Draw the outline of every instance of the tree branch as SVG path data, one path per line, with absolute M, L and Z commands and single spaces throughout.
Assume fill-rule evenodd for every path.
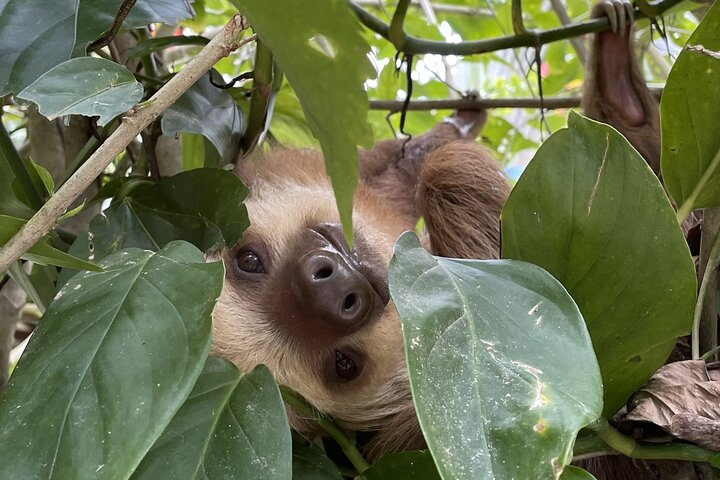
M 460 99 L 428 100 L 416 100 L 410 102 L 407 109 L 416 111 L 425 110 L 478 110 L 492 108 L 540 108 L 549 109 L 576 108 L 580 106 L 580 97 L 566 97 L 546 98 L 541 102 L 540 98 L 506 98 L 490 99 L 465 97 Z M 386 110 L 392 113 L 402 110 L 404 102 L 397 100 L 370 100 L 369 105 L 370 110 Z M 654 96 L 661 97 L 662 89 L 651 89 Z
M 608 30 L 610 25 L 606 17 L 593 19 L 573 25 L 541 31 L 533 30 L 525 34 L 500 37 L 496 38 L 455 43 L 422 39 L 405 33 L 402 37 L 402 41 L 396 42 L 390 39 L 388 25 L 356 4 L 349 2 L 349 6 L 355 13 L 362 24 L 391 42 L 400 53 L 411 54 L 471 55 L 512 48 L 525 47 L 536 47 L 556 41 L 572 38 L 585 34 Z M 660 0 L 653 7 L 653 11 L 660 14 L 683 0 Z M 648 17 L 643 13 L 635 10 L 635 19 Z
M 244 44 L 254 40 L 254 36 L 249 37 L 238 43 L 238 37 L 243 28 L 240 14 L 234 16 L 207 46 L 149 100 L 131 110 L 125 117 L 118 128 L 28 222 L 23 228 L 0 249 L 0 272 L 4 272 L 15 261 L 50 230 L 58 219 L 78 196 L 87 188 L 139 133 L 174 102 L 219 60 Z
M 486 8 L 482 8 L 451 4 L 442 4 L 434 2 L 432 4 L 433 12 L 469 16 L 493 17 L 493 12 Z M 387 5 L 381 0 L 355 0 L 352 2 L 359 6 L 364 6 L 373 8 L 384 9 Z M 417 1 L 411 1 L 410 7 L 421 8 L 421 4 Z
M 565 4 L 562 0 L 550 0 L 552 7 L 561 23 L 565 26 L 571 25 L 572 21 L 568 15 Z M 574 37 L 569 40 L 583 66 L 586 64 L 587 54 L 584 41 L 582 38 Z

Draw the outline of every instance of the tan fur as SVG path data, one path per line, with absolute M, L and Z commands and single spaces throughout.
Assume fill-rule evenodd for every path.
M 267 364 L 278 381 L 296 390 L 321 411 L 330 415 L 347 429 L 378 431 L 365 452 L 373 458 L 388 451 L 422 447 L 423 439 L 416 418 L 406 372 L 399 318 L 391 301 L 376 321 L 324 349 L 310 349 L 297 342 L 273 322 L 271 308 L 273 293 L 265 281 L 239 286 L 229 276 L 214 312 L 213 353 L 227 358 L 246 372 L 259 363 Z M 355 194 L 353 219 L 356 230 L 379 254 L 384 270 L 389 263 L 394 241 L 404 231 L 414 229 L 420 214 L 425 216 L 432 245 L 437 253 L 449 252 L 446 243 L 434 239 L 439 229 L 450 229 L 467 236 L 490 231 L 477 242 L 467 241 L 452 254 L 488 258 L 498 256 L 499 213 L 509 189 L 499 166 L 489 153 L 470 141 L 456 141 L 464 135 L 454 126 L 444 122 L 425 135 L 412 139 L 403 146 L 403 140 L 381 142 L 371 151 L 361 151 L 361 180 Z M 252 189 L 246 203 L 251 223 L 241 243 L 262 243 L 267 249 L 270 261 L 269 276 L 284 263 L 296 260 L 288 257 L 295 236 L 304 229 L 325 222 L 339 222 L 334 197 L 320 153 L 309 150 L 280 150 L 261 155 L 238 166 L 237 173 Z M 334 348 L 352 346 L 365 352 L 366 360 L 360 377 L 346 384 L 328 385 L 321 380 L 322 363 Z M 291 411 L 290 418 L 293 428 L 305 434 L 312 434 L 312 425 Z M 462 194 L 477 197 L 460 205 L 457 196 Z M 461 180 L 454 189 L 448 188 L 453 178 Z M 226 261 L 232 261 L 227 251 L 221 254 Z M 470 118 L 482 117 L 474 112 Z

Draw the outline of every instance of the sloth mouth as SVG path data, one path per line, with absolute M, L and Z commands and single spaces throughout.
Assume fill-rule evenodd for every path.
M 328 245 L 342 255 L 356 270 L 362 274 L 378 295 L 383 306 L 387 305 L 390 299 L 387 281 L 387 270 L 379 254 L 373 250 L 360 232 L 354 231 L 355 248 L 350 249 L 345 239 L 340 224 L 324 223 L 309 228 L 327 241 Z

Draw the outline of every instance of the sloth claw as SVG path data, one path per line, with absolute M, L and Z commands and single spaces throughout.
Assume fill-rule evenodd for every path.
M 611 31 L 625 36 L 626 27 L 632 24 L 634 17 L 632 3 L 628 0 L 601 0 L 595 7 L 592 12 L 591 16 L 596 18 L 604 16 L 607 17 L 611 27 Z

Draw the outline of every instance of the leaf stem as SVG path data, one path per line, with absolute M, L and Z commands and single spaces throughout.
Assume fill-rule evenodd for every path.
M 272 51 L 262 42 L 257 39 L 254 65 L 253 70 L 254 70 L 252 90 L 246 130 L 242 137 L 241 142 L 242 154 L 247 156 L 262 139 L 263 134 L 266 130 L 267 119 L 270 112 L 271 104 L 270 100 L 272 93 L 273 74 L 274 72 Z
M 708 450 L 692 444 L 678 443 L 651 444 L 640 442 L 619 432 L 604 419 L 600 418 L 588 426 L 595 434 L 614 450 L 628 457 L 637 459 L 674 460 L 708 463 L 716 467 L 720 461 L 720 453 Z
M 43 200 L 18 153 L 14 146 L 6 129 L 0 117 L 0 159 L 4 158 L 12 170 L 19 185 L 32 208 L 36 210 L 40 209 L 43 205 Z
M 551 42 L 568 39 L 585 34 L 608 30 L 610 25 L 608 19 L 604 17 L 589 20 L 578 24 L 540 31 L 529 30 L 528 33 L 481 40 L 455 43 L 422 39 L 405 33 L 400 44 L 396 44 L 389 34 L 390 27 L 384 22 L 353 2 L 349 2 L 350 7 L 363 25 L 391 42 L 400 52 L 409 54 L 471 55 L 512 48 L 525 47 L 537 47 Z M 661 13 L 678 4 L 681 0 L 661 0 L 652 6 Z M 635 19 L 646 18 L 645 13 L 635 10 Z
M 405 43 L 407 37 L 404 28 L 404 21 L 409 6 L 410 0 L 399 0 L 391 21 L 388 31 L 388 38 L 399 51 L 402 51 L 402 47 Z
M 718 149 L 710 164 L 703 174 L 689 197 L 687 197 L 678 210 L 677 215 L 676 213 L 678 223 L 682 225 L 685 219 L 695 207 L 695 204 L 698 196 L 713 175 L 720 164 L 720 149 Z
M 715 232 L 716 236 L 711 249 L 701 282 L 695 307 L 694 316 L 691 334 L 691 345 L 692 359 L 696 359 L 700 358 L 700 333 L 701 319 L 707 287 L 720 262 L 720 232 Z
M 359 475 L 371 466 L 357 448 L 354 442 L 327 416 L 320 412 L 299 394 L 287 386 L 281 385 L 279 387 L 284 401 L 304 416 L 314 421 L 332 438 L 338 443 L 347 457 L 356 469 Z

